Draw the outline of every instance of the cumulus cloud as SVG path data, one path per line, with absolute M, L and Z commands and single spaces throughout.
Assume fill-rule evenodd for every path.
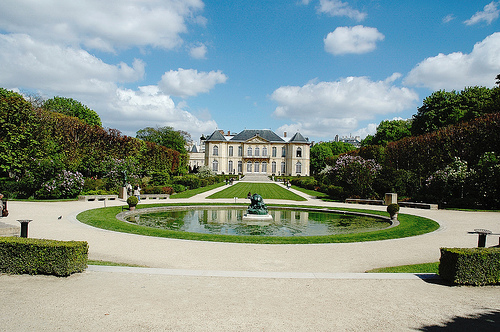
M 359 22 L 366 18 L 367 14 L 352 8 L 347 2 L 343 2 L 339 0 L 320 0 L 320 3 L 317 9 L 317 12 L 327 14 L 331 16 L 345 16 L 353 19 Z
M 162 91 L 166 94 L 182 97 L 195 96 L 201 93 L 208 93 L 216 84 L 225 83 L 228 77 L 220 71 L 200 72 L 193 69 L 185 69 L 179 68 L 177 71 L 171 70 L 163 75 L 159 85 Z
M 463 22 L 467 25 L 473 25 L 481 22 L 484 21 L 488 24 L 491 24 L 493 20 L 497 19 L 499 16 L 500 10 L 497 8 L 498 2 L 493 1 L 484 7 L 483 11 L 479 11 L 474 14 L 471 18 Z
M 108 92 L 115 88 L 115 82 L 121 83 L 137 81 L 144 76 L 144 63 L 140 60 L 134 60 L 132 66 L 122 62 L 115 65 L 108 64 L 96 57 L 81 49 L 49 44 L 36 40 L 25 34 L 18 34 L 6 35 L 0 34 L 0 75 L 3 86 L 17 86 L 27 88 L 36 89 L 43 86 L 45 90 L 57 93 L 76 93 L 80 94 Z
M 189 51 L 190 56 L 195 59 L 205 59 L 206 57 L 207 49 L 206 45 L 205 45 L 201 43 L 201 44 L 191 47 Z
M 152 0 L 105 0 L 70 1 L 62 0 L 42 1 L 32 0 L 0 1 L 0 28 L 11 33 L 26 33 L 37 39 L 53 42 L 69 44 L 74 46 L 81 45 L 102 51 L 113 52 L 118 48 L 139 47 L 149 46 L 170 49 L 174 48 L 182 43 L 181 33 L 187 33 L 187 20 L 200 24 L 206 21 L 196 13 L 204 8 L 202 0 L 189 0 L 185 1 L 169 0 L 160 1 Z
M 467 86 L 493 86 L 495 77 L 500 71 L 500 32 L 496 32 L 486 38 L 482 41 L 475 44 L 471 53 L 467 54 L 460 52 L 455 52 L 447 55 L 443 54 L 428 58 L 421 62 L 414 68 L 410 72 L 403 82 L 406 84 L 415 86 L 426 87 L 435 90 L 443 89 L 452 90 L 450 89 L 460 90 Z
M 338 27 L 332 32 L 330 32 L 324 40 L 325 51 L 332 54 L 337 55 L 352 53 L 359 54 L 370 52 L 376 48 L 376 42 L 382 40 L 386 37 L 375 28 L 359 25 L 352 27 Z
M 291 119 L 294 123 L 287 126 L 300 129 L 303 134 L 318 137 L 330 137 L 335 133 L 343 134 L 352 132 L 358 125 L 359 121 L 372 119 L 378 115 L 395 113 L 415 107 L 418 100 L 417 93 L 407 88 L 400 88 L 393 85 L 394 80 L 398 78 L 400 74 L 394 74 L 384 81 L 372 81 L 366 77 L 348 77 L 335 82 L 325 82 L 309 83 L 303 86 L 283 86 L 274 91 L 270 98 L 279 104 L 273 114 L 279 118 Z

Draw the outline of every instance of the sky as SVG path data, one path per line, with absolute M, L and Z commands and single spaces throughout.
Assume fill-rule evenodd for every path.
M 194 141 L 219 129 L 236 133 L 246 129 L 271 129 L 278 134 L 299 132 L 312 141 L 329 141 L 338 137 L 373 134 L 381 120 L 410 119 L 428 95 L 437 90 L 461 90 L 469 86 L 494 87 L 496 75 L 500 74 L 500 1 L 469 1 L 427 0 L 414 1 L 354 0 L 265 0 L 255 1 L 233 0 L 79 0 L 1 0 L 0 5 L 0 87 L 26 94 L 38 94 L 47 99 L 58 96 L 76 99 L 98 113 L 105 127 L 117 129 L 132 137 L 141 128 L 167 126 L 190 133 Z

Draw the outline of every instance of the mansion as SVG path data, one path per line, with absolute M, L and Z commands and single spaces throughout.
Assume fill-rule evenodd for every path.
M 203 159 L 203 164 L 209 166 L 216 174 L 250 174 L 308 176 L 310 168 L 310 142 L 299 133 L 294 134 L 291 138 L 285 132 L 283 138 L 267 128 L 260 130 L 245 130 L 235 135 L 217 130 L 204 140 L 204 149 L 190 152 L 190 166 L 201 166 L 201 160 L 202 150 L 204 150 Z

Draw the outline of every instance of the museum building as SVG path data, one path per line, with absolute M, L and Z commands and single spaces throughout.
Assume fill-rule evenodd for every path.
M 204 146 L 205 158 L 204 163 L 211 169 L 218 174 L 236 174 L 297 175 L 305 176 L 309 175 L 310 165 L 310 142 L 298 132 L 291 137 L 284 133 L 284 137 L 279 136 L 271 130 L 267 129 L 259 130 L 245 130 L 235 135 L 231 135 L 229 131 L 225 136 L 223 131 L 217 130 L 213 132 L 210 136 L 206 138 Z

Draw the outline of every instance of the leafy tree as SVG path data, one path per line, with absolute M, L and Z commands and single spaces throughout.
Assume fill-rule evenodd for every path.
M 139 130 L 136 134 L 136 138 L 149 142 L 155 143 L 174 150 L 182 154 L 187 154 L 186 146 L 188 141 L 190 140 L 190 136 L 188 132 L 174 130 L 174 128 L 169 126 L 159 127 L 155 128 L 149 127 Z
M 380 123 L 377 127 L 376 135 L 365 138 L 362 142 L 362 146 L 375 145 L 381 145 L 385 146 L 389 142 L 397 141 L 403 138 L 411 136 L 411 127 L 412 123 L 411 120 L 385 120 Z
M 86 123 L 92 126 L 93 125 L 101 126 L 102 124 L 99 116 L 97 113 L 81 103 L 80 102 L 70 98 L 60 97 L 55 97 L 48 100 L 43 104 L 43 108 L 49 111 L 52 111 L 79 118 Z
M 311 174 L 315 174 L 319 172 L 325 168 L 327 164 L 326 162 L 327 158 L 333 157 L 333 153 L 328 143 L 320 143 L 314 145 L 310 150 L 310 160 Z

